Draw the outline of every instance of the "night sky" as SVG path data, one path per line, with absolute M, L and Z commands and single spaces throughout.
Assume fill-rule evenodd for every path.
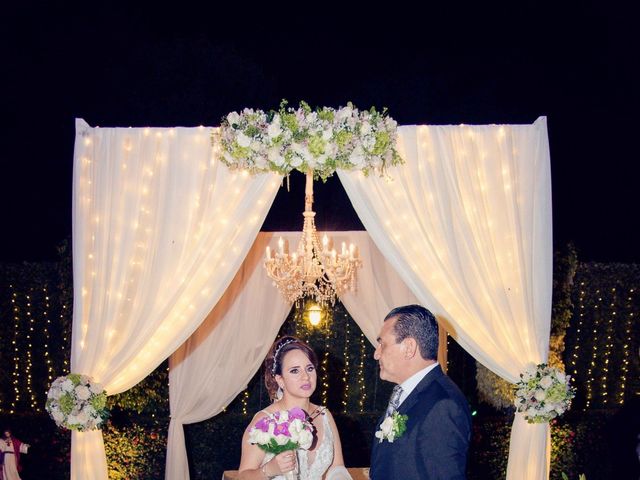
M 276 108 L 283 97 L 294 103 L 302 99 L 314 106 L 340 106 L 351 100 L 358 108 L 386 107 L 399 124 L 531 123 L 539 116 L 548 116 L 551 152 L 554 211 L 554 245 L 560 249 L 573 240 L 582 260 L 639 262 L 637 225 L 638 196 L 634 168 L 638 160 L 633 108 L 638 102 L 637 49 L 632 42 L 632 17 L 600 2 L 531 2 L 477 3 L 473 8 L 456 1 L 435 7 L 426 1 L 420 10 L 395 1 L 384 7 L 349 7 L 350 3 L 302 2 L 293 10 L 254 7 L 236 1 L 232 10 L 223 10 L 220 2 L 210 2 L 206 8 L 173 2 L 171 7 L 131 0 L 131 5 L 117 7 L 114 2 L 12 2 L 0 11 L 0 48 L 2 63 L 0 191 L 2 242 L 0 261 L 36 261 L 56 258 L 56 246 L 71 233 L 71 183 L 75 117 L 83 118 L 92 126 L 216 126 L 227 112 L 245 107 Z M 336 177 L 325 184 L 315 184 L 318 229 L 358 229 L 362 227 Z M 302 228 L 303 178 L 292 175 L 291 193 L 282 188 L 263 228 L 267 230 Z

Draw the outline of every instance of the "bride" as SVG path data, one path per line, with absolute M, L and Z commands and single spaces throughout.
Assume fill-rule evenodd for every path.
M 312 404 L 309 399 L 315 390 L 317 382 L 317 357 L 309 346 L 295 337 L 285 336 L 275 342 L 265 360 L 265 384 L 273 403 L 267 408 L 257 413 L 245 431 L 242 441 L 242 453 L 239 471 L 239 479 L 246 480 L 283 479 L 283 474 L 298 467 L 300 480 L 347 480 L 351 478 L 344 465 L 339 435 L 334 421 L 329 411 L 324 407 Z M 300 407 L 308 414 L 315 429 L 314 442 L 309 450 L 298 450 L 297 460 L 295 452 L 289 451 L 275 455 L 266 453 L 257 446 L 249 442 L 249 430 L 260 419 L 281 410 L 289 410 L 295 407 Z

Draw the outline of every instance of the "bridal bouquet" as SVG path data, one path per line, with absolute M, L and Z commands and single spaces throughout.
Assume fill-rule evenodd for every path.
M 518 412 L 524 413 L 525 419 L 530 423 L 542 423 L 547 422 L 560 415 L 570 408 L 571 400 L 575 395 L 575 389 L 569 385 L 570 377 L 559 370 L 546 364 L 541 364 L 529 367 L 520 377 L 520 381 L 516 383 L 515 403 Z
M 249 432 L 249 442 L 257 445 L 266 452 L 276 455 L 285 451 L 300 449 L 298 448 L 307 450 L 311 447 L 313 439 L 313 430 L 306 414 L 302 409 L 296 407 L 288 411 L 278 411 L 271 415 L 261 418 Z
M 73 374 L 58 377 L 52 384 L 48 392 L 45 407 L 47 411 L 58 426 L 71 430 L 83 431 L 99 429 L 109 415 L 106 405 L 107 395 L 101 385 L 92 381 L 87 375 Z
M 358 169 L 367 174 L 372 171 L 383 172 L 386 166 L 400 164 L 402 160 L 395 148 L 397 133 L 397 123 L 383 111 L 379 112 L 374 108 L 361 112 L 350 103 L 338 109 L 324 107 L 313 110 L 305 102 L 301 102 L 298 109 L 293 109 L 283 100 L 279 110 L 266 112 L 246 108 L 240 112 L 231 112 L 221 122 L 220 135 L 221 147 L 220 160 L 232 168 L 242 168 L 254 172 L 274 171 L 285 175 L 295 169 L 304 173 L 312 169 L 324 180 L 339 168 L 349 170 Z

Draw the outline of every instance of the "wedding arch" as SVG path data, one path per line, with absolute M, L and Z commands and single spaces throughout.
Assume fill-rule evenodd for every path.
M 187 478 L 182 425 L 215 415 L 241 391 L 257 369 L 289 308 L 253 270 L 271 236 L 257 233 L 281 183 L 281 174 L 231 170 L 219 161 L 211 142 L 211 128 L 94 128 L 77 119 L 74 161 L 73 228 L 74 308 L 71 371 L 91 375 L 112 395 L 130 389 L 170 355 L 171 414 L 166 479 Z M 438 126 L 399 126 L 397 149 L 405 164 L 388 168 L 386 177 L 364 176 L 363 172 L 338 170 L 339 177 L 368 233 L 357 243 L 370 251 L 371 265 L 399 278 L 404 289 L 394 290 L 382 280 L 341 299 L 372 342 L 384 310 L 415 297 L 447 324 L 449 332 L 476 359 L 502 377 L 514 383 L 529 363 L 541 363 L 547 359 L 551 305 L 552 267 L 550 166 L 546 119 L 541 117 L 530 125 Z M 512 428 L 507 479 L 548 479 L 550 452 L 549 424 L 530 425 L 517 413 Z M 107 479 L 107 468 L 101 431 L 72 432 L 71 479 Z M 248 341 L 236 334 L 240 330 L 256 336 Z M 230 362 L 243 367 L 231 375 Z M 261 301 L 265 308 L 245 310 Z M 214 382 L 225 389 L 210 390 Z

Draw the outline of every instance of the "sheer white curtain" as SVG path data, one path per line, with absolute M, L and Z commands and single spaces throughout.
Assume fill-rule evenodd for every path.
M 205 420 L 216 415 L 243 390 L 259 368 L 291 308 L 272 283 L 263 266 L 265 247 L 269 244 L 273 251 L 277 251 L 277 237 L 270 233 L 259 233 L 248 255 L 230 286 L 205 321 L 196 331 L 170 358 L 170 398 L 171 420 L 169 428 L 165 476 L 166 480 L 186 480 L 189 475 L 183 425 Z M 295 247 L 298 235 L 294 233 L 284 233 L 283 237 Z
M 253 242 L 280 184 L 279 176 L 272 175 L 250 176 L 232 172 L 213 158 L 209 128 L 116 128 L 98 129 L 78 119 L 74 154 L 73 231 L 74 308 L 71 360 L 71 371 L 90 375 L 104 386 L 108 394 L 120 393 L 138 383 L 185 341 L 212 309 L 231 281 Z M 108 478 L 101 431 L 72 433 L 71 478 L 98 480 Z
M 406 164 L 389 172 L 391 180 L 371 176 L 365 179 L 359 172 L 339 172 L 339 176 L 361 220 L 379 248 L 420 301 L 450 325 L 459 343 L 479 361 L 505 379 L 514 382 L 529 363 L 539 363 L 547 359 L 551 308 L 552 262 L 550 161 L 545 117 L 530 125 L 476 126 L 408 126 L 399 128 L 399 150 Z M 528 425 L 518 413 L 513 425 L 507 479 L 539 480 L 548 478 L 550 442 L 548 425 Z

